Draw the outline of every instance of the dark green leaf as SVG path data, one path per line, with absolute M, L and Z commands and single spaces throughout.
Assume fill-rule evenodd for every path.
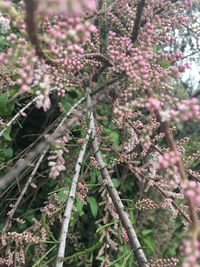
M 113 178 L 112 181 L 113 183 L 115 188 L 118 188 L 120 185 L 120 180 L 116 178 Z
M 98 211 L 98 206 L 95 198 L 90 196 L 88 197 L 87 198 L 87 203 L 89 204 L 93 217 L 96 218 Z
M 11 133 L 11 126 L 9 127 L 4 131 L 3 136 L 5 139 L 5 140 L 10 141 L 12 141 L 12 139 L 10 135 Z

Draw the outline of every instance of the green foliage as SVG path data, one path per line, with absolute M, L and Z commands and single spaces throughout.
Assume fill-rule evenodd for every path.
M 8 41 L 6 40 L 5 36 L 1 35 L 2 34 L 0 31 L 0 51 L 5 51 L 5 50 L 9 45 Z M 1 28 L 0 30 L 1 32 Z
M 98 213 L 98 207 L 97 202 L 95 198 L 91 196 L 88 196 L 87 199 L 86 198 L 88 204 L 89 204 L 93 217 L 96 218 Z
M 11 115 L 13 111 L 15 106 L 14 102 L 10 102 L 8 99 L 8 95 L 5 93 L 4 93 L 0 95 L 0 116 L 6 117 Z
M 160 61 L 158 62 L 161 67 L 165 69 L 167 69 L 171 66 L 171 62 L 167 60 L 163 61 Z

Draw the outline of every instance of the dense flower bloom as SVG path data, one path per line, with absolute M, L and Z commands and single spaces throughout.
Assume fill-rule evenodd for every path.
M 173 151 L 169 151 L 171 152 L 166 152 L 162 155 L 159 156 L 157 164 L 158 166 L 158 168 L 163 168 L 165 169 L 169 167 L 169 166 L 173 166 L 177 164 L 180 160 L 180 155 L 177 153 Z
M 162 121 L 168 121 L 172 120 L 179 121 L 183 121 L 183 122 L 187 121 L 191 119 L 200 120 L 200 106 L 199 102 L 197 98 L 191 98 L 193 99 L 183 100 L 179 102 L 181 103 L 178 103 L 176 109 L 169 109 L 164 111 L 160 111 L 160 114 Z
M 39 1 L 38 11 L 44 13 L 51 14 L 59 14 L 59 13 L 63 14 L 74 15 L 78 15 L 82 13 L 86 10 L 93 10 L 96 8 L 96 4 L 95 0 L 42 0 L 44 1 Z

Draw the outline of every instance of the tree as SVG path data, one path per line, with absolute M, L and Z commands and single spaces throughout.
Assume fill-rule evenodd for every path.
M 199 153 L 198 149 L 188 155 L 186 144 L 190 141 L 188 137 L 179 138 L 182 125 L 191 120 L 200 121 L 200 109 L 199 100 L 194 97 L 182 98 L 176 94 L 177 82 L 189 65 L 185 60 L 184 50 L 177 51 L 177 41 L 176 30 L 183 35 L 187 25 L 197 28 L 197 18 L 190 16 L 193 6 L 193 1 L 144 1 L 113 1 L 101 0 L 96 4 L 94 0 L 48 0 L 44 1 L 26 0 L 15 3 L 0 1 L 1 50 L 0 55 L 1 64 L 2 90 L 0 97 L 1 136 L 1 173 L 0 184 L 2 204 L 1 264 L 7 266 L 148 266 L 174 266 L 182 262 L 184 267 L 197 266 L 200 259 L 199 248 L 199 224 L 198 213 L 200 202 L 199 171 L 192 169 L 198 159 Z M 182 237 L 175 230 L 182 231 L 186 226 L 188 230 L 183 239 L 181 251 L 178 243 Z M 161 239 L 166 240 L 169 245 L 162 244 Z

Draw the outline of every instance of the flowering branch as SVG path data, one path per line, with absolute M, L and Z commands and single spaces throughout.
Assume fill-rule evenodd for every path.
M 173 135 L 169 128 L 168 123 L 167 121 L 162 121 L 161 119 L 161 128 L 162 130 L 165 134 L 166 140 L 171 151 L 177 158 L 176 164 L 177 164 L 178 171 L 180 175 L 184 192 L 184 195 L 189 207 L 190 217 L 191 222 L 190 224 L 190 228 L 192 235 L 192 246 L 194 250 L 196 240 L 198 242 L 199 237 L 200 233 L 199 221 L 198 216 L 196 210 L 197 210 L 195 196 L 196 192 L 195 191 L 196 183 L 190 182 L 187 175 L 184 165 L 182 157 L 179 155 L 176 143 Z M 152 92 L 153 91 L 148 90 L 147 89 L 147 94 L 149 99 L 155 98 Z M 156 116 L 160 117 L 159 107 L 157 110 L 155 107 L 154 112 Z M 192 191 L 192 196 L 191 194 Z
M 106 70 L 107 67 L 112 67 L 113 65 L 109 60 L 109 59 L 102 54 L 98 53 L 93 53 L 89 54 L 83 55 L 83 58 L 91 59 L 90 58 L 99 60 L 103 62 L 104 63 L 93 76 L 92 79 L 92 81 L 96 82 L 97 80 L 97 79 L 101 73 L 105 70 Z
M 141 174 L 136 168 L 133 168 L 129 163 L 129 168 L 134 174 L 138 179 L 139 180 L 146 180 L 148 182 L 153 181 L 147 177 L 146 176 Z M 190 220 L 180 208 L 176 203 L 176 202 L 172 200 L 171 202 L 172 204 L 179 212 L 184 218 L 186 221 L 190 223 L 191 222 Z M 153 185 L 152 186 L 158 191 L 166 198 L 168 198 L 168 196 L 155 182 L 151 184 Z
M 157 146 L 155 144 L 151 143 L 150 146 L 152 148 L 156 150 L 154 151 L 156 151 L 161 155 L 163 155 L 164 154 L 161 149 Z M 136 128 L 127 120 L 128 121 L 126 121 L 131 128 L 139 135 L 141 135 L 141 132 Z M 186 169 L 185 170 L 187 175 L 189 175 L 195 180 L 199 182 L 200 182 L 198 178 L 193 175 Z
M 37 36 L 37 24 L 35 20 L 36 16 L 37 2 L 33 0 L 25 0 L 26 10 L 26 20 L 25 18 L 27 32 L 29 36 L 30 40 L 32 44 L 35 48 L 36 53 L 40 59 L 41 58 L 44 59 L 45 62 L 50 65 L 57 66 L 57 65 L 56 61 L 53 60 L 48 57 L 47 56 L 44 52 L 41 47 L 40 42 Z
M 186 197 L 186 199 L 189 205 L 190 209 L 190 214 L 192 226 L 194 237 L 194 239 L 196 239 L 196 235 L 198 236 L 200 232 L 199 223 L 198 217 L 194 206 L 190 199 Z M 162 128 L 165 133 L 166 138 L 169 146 L 172 151 L 176 153 L 178 152 L 177 150 L 176 143 L 173 136 L 168 127 L 168 126 L 167 122 L 163 122 L 161 125 Z M 180 175 L 182 179 L 183 184 L 183 188 L 186 189 L 189 187 L 189 183 L 188 179 L 184 166 L 182 158 L 180 156 L 180 160 L 177 163 L 178 168 Z

